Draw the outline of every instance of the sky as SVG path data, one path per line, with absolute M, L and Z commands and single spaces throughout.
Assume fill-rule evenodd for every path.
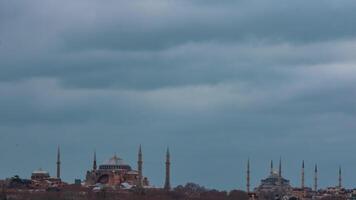
M 193 182 L 212 188 L 224 190 L 245 189 L 246 163 L 249 157 L 251 161 L 251 180 L 254 187 L 269 174 L 269 163 L 272 158 L 277 163 L 282 156 L 284 177 L 291 180 L 292 186 L 299 186 L 302 159 L 306 166 L 306 185 L 312 186 L 314 163 L 319 165 L 319 185 L 323 187 L 337 185 L 338 166 L 343 166 L 343 184 L 349 188 L 356 187 L 356 133 L 356 25 L 356 1 L 300 0 L 296 1 L 274 0 L 268 1 L 246 0 L 147 0 L 143 1 L 117 0 L 100 1 L 96 0 L 28 1 L 0 0 L 0 179 L 17 174 L 28 179 L 34 169 L 43 168 L 55 176 L 56 146 L 61 145 L 62 167 L 62 176 L 65 181 L 73 182 L 75 178 L 85 179 L 85 172 L 91 168 L 93 153 L 96 148 L 99 164 L 116 154 L 136 169 L 138 146 L 142 144 L 144 159 L 144 173 L 154 186 L 162 186 L 164 181 L 164 163 L 166 147 L 170 147 L 172 163 L 172 186 Z

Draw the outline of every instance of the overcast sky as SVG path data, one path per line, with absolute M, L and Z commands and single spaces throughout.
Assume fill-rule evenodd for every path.
M 338 166 L 342 165 L 345 185 L 351 187 L 356 185 L 356 103 L 356 25 L 356 2 L 348 0 L 329 1 L 319 0 L 300 0 L 296 1 L 274 0 L 270 1 L 240 0 L 148 0 L 144 1 L 122 0 L 61 0 L 34 0 L 30 1 L 0 0 L 0 179 L 18 174 L 28 178 L 33 170 L 42 167 L 55 176 L 56 149 L 59 144 L 62 149 L 62 174 L 65 181 L 73 182 L 75 178 L 84 179 L 86 171 L 92 167 L 93 150 L 97 149 L 99 163 L 103 162 L 116 153 L 135 168 L 138 146 L 142 144 L 144 156 L 144 174 L 150 178 L 152 185 L 162 186 L 164 178 L 164 159 L 166 147 L 170 147 L 172 159 L 172 185 L 178 185 L 191 181 L 213 188 L 224 189 L 245 188 L 246 159 L 250 156 L 253 186 L 269 173 L 269 160 L 283 158 L 283 174 L 295 186 L 300 186 L 300 170 L 302 159 L 306 161 L 306 183 L 311 187 L 314 164 L 318 162 L 320 175 L 320 186 L 337 185 Z

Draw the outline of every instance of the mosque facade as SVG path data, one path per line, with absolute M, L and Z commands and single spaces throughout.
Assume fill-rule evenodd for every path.
M 57 173 L 55 177 L 51 177 L 49 172 L 40 168 L 39 169 L 32 172 L 29 186 L 30 188 L 39 189 L 59 188 L 64 186 L 65 185 L 64 181 L 63 183 L 60 176 L 61 168 L 60 153 L 60 149 L 58 146 L 57 154 L 56 171 Z
M 273 167 L 273 163 L 271 160 L 271 168 L 270 175 L 266 178 L 261 180 L 261 184 L 256 188 L 255 187 L 255 192 L 259 197 L 259 199 L 263 199 L 280 198 L 291 195 L 293 190 L 292 186 L 290 185 L 290 181 L 282 177 L 282 168 L 281 161 L 280 159 L 279 166 L 279 170 L 274 172 Z
M 101 165 L 97 165 L 96 152 L 94 152 L 94 156 L 92 169 L 87 171 L 86 174 L 85 181 L 82 183 L 80 179 L 75 183 L 83 186 L 96 188 L 98 186 L 100 188 L 108 186 L 118 189 L 145 188 L 150 188 L 151 186 L 147 177 L 143 176 L 143 157 L 141 145 L 138 152 L 137 169 L 135 169 L 128 164 L 125 163 L 123 159 L 115 155 L 110 158 Z M 48 189 L 55 188 L 59 189 L 69 185 L 61 180 L 61 160 L 60 149 L 58 146 L 56 166 L 56 176 L 52 177 L 49 172 L 40 168 L 32 172 L 30 180 L 20 178 L 15 176 L 8 181 L 15 183 L 11 185 L 21 185 L 26 188 L 47 190 Z M 170 179 L 170 156 L 169 151 L 167 148 L 166 159 L 166 163 L 165 182 L 163 188 L 166 190 L 171 190 Z
M 138 154 L 137 170 L 133 169 L 129 164 L 125 164 L 124 160 L 119 157 L 115 155 L 98 167 L 97 168 L 96 154 L 94 153 L 93 169 L 87 171 L 86 176 L 85 185 L 88 186 L 100 185 L 111 186 L 122 188 L 141 187 L 148 187 L 149 183 L 148 178 L 142 175 L 142 167 L 143 163 L 141 146 Z

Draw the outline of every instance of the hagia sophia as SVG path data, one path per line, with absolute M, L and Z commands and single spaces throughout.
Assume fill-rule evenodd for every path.
M 149 186 L 149 182 L 147 177 L 143 177 L 142 172 L 142 166 L 143 162 L 142 157 L 142 150 L 140 145 L 138 156 L 138 169 L 134 171 L 130 165 L 124 163 L 123 159 L 120 158 L 115 155 L 103 164 L 98 167 L 97 169 L 96 153 L 94 153 L 93 167 L 91 171 L 87 171 L 85 185 L 94 185 L 98 183 L 113 186 L 122 186 L 124 182 L 126 186 L 133 187 L 131 186 L 147 187 Z
M 115 155 L 99 166 L 97 164 L 96 152 L 94 152 L 94 156 L 92 169 L 87 171 L 85 180 L 76 183 L 86 187 L 109 187 L 119 189 L 144 188 L 151 188 L 148 178 L 143 175 L 143 155 L 141 146 L 140 144 L 138 152 L 137 169 L 132 168 L 130 165 L 125 163 L 123 159 Z M 16 187 L 22 184 L 26 184 L 29 188 L 38 189 L 60 188 L 68 184 L 61 180 L 61 157 L 59 146 L 57 151 L 56 172 L 56 177 L 51 177 L 48 171 L 41 169 L 33 171 L 30 180 L 23 179 L 19 179 L 19 177 L 15 176 L 13 183 Z M 170 190 L 170 155 L 169 150 L 167 148 L 165 166 L 166 164 L 166 176 L 163 188 L 166 190 Z

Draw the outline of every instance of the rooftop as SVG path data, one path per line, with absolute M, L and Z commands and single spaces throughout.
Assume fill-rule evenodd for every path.
M 105 162 L 104 161 L 104 165 L 122 165 L 124 164 L 123 159 L 122 159 L 119 157 L 115 155 L 114 156 L 110 158 L 110 159 Z

